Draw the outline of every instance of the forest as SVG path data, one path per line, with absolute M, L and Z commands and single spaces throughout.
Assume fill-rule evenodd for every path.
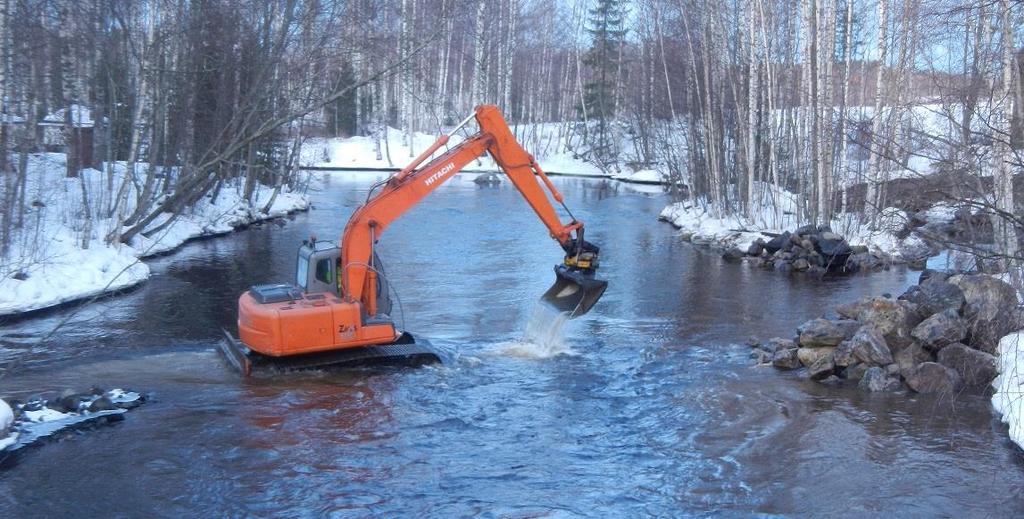
M 533 152 L 543 159 L 537 128 L 555 129 L 554 147 L 611 174 L 650 169 L 660 172 L 668 191 L 715 215 L 732 215 L 769 227 L 786 213 L 800 223 L 829 223 L 842 216 L 867 229 L 877 228 L 886 209 L 894 204 L 893 182 L 918 179 L 919 206 L 946 200 L 984 214 L 993 223 L 991 244 L 959 243 L 977 254 L 1019 260 L 1020 212 L 1015 209 L 1013 177 L 1020 168 L 1022 69 L 1018 53 L 1022 6 L 1012 1 L 886 0 L 765 0 L 722 2 L 695 0 L 602 0 L 563 2 L 536 0 L 177 0 L 129 1 L 3 0 L 1 85 L 3 103 L 0 250 L 8 260 L 44 203 L 32 191 L 32 154 L 62 151 L 68 179 L 96 170 L 100 180 L 79 182 L 72 217 L 82 249 L 94 240 L 108 245 L 158 233 L 203 200 L 215 202 L 224 186 L 235 186 L 249 204 L 259 187 L 298 189 L 304 178 L 296 168 L 306 138 L 368 136 L 379 140 L 389 127 L 404 132 L 411 155 L 414 132 L 438 133 L 482 104 L 497 104 Z M 794 194 L 795 209 L 777 201 L 779 192 Z

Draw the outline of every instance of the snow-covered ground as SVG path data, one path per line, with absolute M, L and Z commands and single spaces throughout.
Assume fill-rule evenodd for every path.
M 126 288 L 142 282 L 150 276 L 149 267 L 139 259 L 173 250 L 191 239 L 230 232 L 237 227 L 308 208 L 309 200 L 303 195 L 282 190 L 274 196 L 273 189 L 260 185 L 255 190 L 252 203 L 244 201 L 242 185 L 228 185 L 221 189 L 216 200 L 207 197 L 168 226 L 146 237 L 139 234 L 130 245 L 108 244 L 103 239 L 117 223 L 114 218 L 106 218 L 103 209 L 110 201 L 104 198 L 109 181 L 116 187 L 129 171 L 124 163 L 113 164 L 109 171 L 83 170 L 78 178 L 66 178 L 64 154 L 35 154 L 29 160 L 25 220 L 7 255 L 0 259 L 0 316 L 35 310 Z M 85 224 L 85 206 L 82 201 L 82 182 L 89 194 L 89 214 L 93 215 L 90 229 Z M 166 221 L 166 217 L 157 219 L 149 228 L 154 229 Z M 273 195 L 274 199 L 267 212 L 262 211 Z M 128 199 L 135 200 L 134 188 L 130 188 Z M 148 166 L 140 164 L 138 170 L 140 176 Z
M 403 167 L 435 142 L 439 135 L 414 132 L 410 135 L 394 128 L 386 128 L 378 138 L 373 136 L 359 136 L 347 138 L 309 138 L 303 145 L 300 156 L 300 164 L 305 167 L 324 168 L 387 169 Z M 559 175 L 598 177 L 610 177 L 617 173 L 613 171 L 606 172 L 570 150 L 584 148 L 580 143 L 580 137 L 572 132 L 569 125 L 552 123 L 513 127 L 521 144 L 531 153 L 546 172 Z M 498 171 L 498 167 L 488 155 L 465 167 L 463 171 Z M 465 140 L 465 132 L 452 135 L 445 149 L 449 149 Z M 412 142 L 411 150 L 409 145 L 410 137 Z
M 1000 340 L 998 351 L 999 367 L 1000 374 L 992 383 L 995 390 L 992 400 L 993 407 L 1002 416 L 1002 421 L 1008 425 L 1010 438 L 1024 449 L 1024 331 L 1009 334 Z

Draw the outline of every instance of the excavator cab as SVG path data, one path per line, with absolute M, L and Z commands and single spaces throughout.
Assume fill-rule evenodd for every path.
M 296 277 L 295 284 L 306 294 L 324 293 L 332 293 L 340 296 L 338 281 L 338 271 L 341 249 L 332 243 L 322 241 L 318 242 L 314 239 L 304 240 L 298 251 L 296 265 Z

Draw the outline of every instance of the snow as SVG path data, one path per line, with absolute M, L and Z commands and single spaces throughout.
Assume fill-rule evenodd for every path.
M 434 143 L 440 134 L 413 132 L 411 136 L 412 144 L 411 151 L 409 144 L 410 135 L 398 129 L 386 128 L 380 135 L 380 160 L 377 156 L 377 138 L 370 136 L 358 136 L 346 138 L 320 138 L 308 139 L 304 144 L 300 153 L 300 164 L 306 167 L 319 168 L 394 169 L 403 167 Z M 519 142 L 532 154 L 545 172 L 558 175 L 597 177 L 609 178 L 612 174 L 587 161 L 571 150 L 580 148 L 579 136 L 567 132 L 565 124 L 552 124 L 521 125 L 513 128 Z M 462 169 L 468 172 L 484 172 L 499 171 L 498 167 L 489 156 L 484 156 Z M 438 154 L 465 141 L 465 132 L 452 135 L 446 146 L 439 150 Z
M 42 120 L 42 124 L 62 125 L 66 124 L 66 119 L 68 110 L 70 107 L 71 113 L 71 122 L 73 127 L 88 128 L 95 126 L 95 123 L 91 109 L 85 106 L 77 104 L 72 104 L 69 108 L 63 108 L 48 115 Z
M 307 196 L 282 189 L 266 212 L 262 211 L 274 193 L 272 188 L 256 185 L 251 203 L 243 199 L 244 187 L 239 183 L 223 186 L 215 200 L 208 196 L 174 220 L 170 225 L 148 236 L 137 235 L 129 245 L 106 243 L 105 237 L 118 223 L 98 209 L 111 201 L 103 196 L 110 181 L 116 186 L 131 172 L 125 163 L 109 164 L 109 171 L 83 170 L 78 178 L 66 178 L 64 154 L 42 153 L 29 156 L 25 225 L 15 236 L 9 252 L 0 262 L 0 316 L 36 310 L 131 287 L 146 280 L 151 270 L 141 259 L 174 250 L 191 239 L 228 233 L 238 227 L 309 208 Z M 86 229 L 81 194 L 83 182 L 89 193 L 93 218 L 91 229 Z M 135 190 L 129 182 L 127 211 L 134 210 Z M 144 176 L 149 165 L 139 164 L 135 175 Z M 149 225 L 151 230 L 166 222 L 167 215 Z
M 4 400 L 0 399 L 0 432 L 4 432 L 10 427 L 14 420 L 13 412 L 10 406 Z
M 624 173 L 616 175 L 613 178 L 620 181 L 644 184 L 663 184 L 666 177 L 667 176 L 656 170 L 649 169 L 645 169 L 630 173 Z
M 44 422 L 58 420 L 66 418 L 71 415 L 70 414 L 57 411 L 47 407 L 42 407 L 41 409 L 33 411 L 24 411 L 23 414 L 28 421 L 33 422 Z
M 992 396 L 992 404 L 996 412 L 1000 413 L 1002 421 L 1008 425 L 1010 438 L 1018 445 L 1024 448 L 1024 332 L 1019 331 L 1005 336 L 1000 340 L 998 348 L 998 361 L 1000 373 L 992 383 L 996 393 Z

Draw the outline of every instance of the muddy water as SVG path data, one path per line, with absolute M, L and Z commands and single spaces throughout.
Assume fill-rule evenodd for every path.
M 312 211 L 287 222 L 195 244 L 153 263 L 156 276 L 139 290 L 91 305 L 75 315 L 69 310 L 2 326 L 0 362 L 17 362 L 17 374 L 0 381 L 1 393 L 17 396 L 53 388 L 120 385 L 154 393 L 154 400 L 119 424 L 34 449 L 0 474 L 0 517 L 66 516 L 481 516 L 880 515 L 1019 515 L 1024 513 L 1024 456 L 1012 446 L 981 395 L 963 395 L 953 402 L 825 388 L 790 374 L 750 367 L 743 341 L 750 336 L 790 335 L 795 326 L 841 300 L 902 289 L 913 275 L 900 270 L 816 283 L 730 264 L 681 242 L 669 226 L 654 221 L 665 199 L 634 192 L 624 185 L 569 178 L 557 182 L 602 249 L 602 271 L 611 287 L 592 313 L 557 330 L 536 325 L 526 334 L 536 299 L 550 284 L 560 251 L 509 185 L 485 189 L 460 176 L 388 230 L 381 243 L 388 272 L 399 293 L 406 328 L 430 339 L 452 357 L 446 365 L 414 369 L 286 374 L 239 380 L 213 350 L 221 326 L 232 326 L 236 295 L 252 283 L 291 279 L 296 245 L 305 237 L 333 238 L 377 175 L 329 177 Z M 41 345 L 37 340 L 64 319 L 69 323 Z

